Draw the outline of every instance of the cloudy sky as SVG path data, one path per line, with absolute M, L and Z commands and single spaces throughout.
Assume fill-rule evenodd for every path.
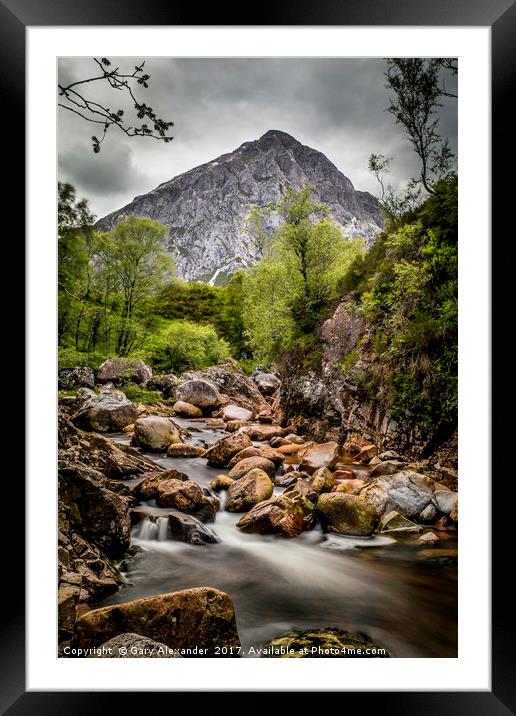
M 123 71 L 131 71 L 142 59 L 146 59 L 145 69 L 151 76 L 148 90 L 138 87 L 137 98 L 154 108 L 159 117 L 174 122 L 172 143 L 167 144 L 148 138 L 128 138 L 115 127 L 111 128 L 99 154 L 93 154 L 90 138 L 96 127 L 62 108 L 58 114 L 59 179 L 76 185 L 79 196 L 88 198 L 95 214 L 100 217 L 130 202 L 135 196 L 146 192 L 177 175 L 235 149 L 243 142 L 256 139 L 270 129 L 284 130 L 303 143 L 323 152 L 359 189 L 377 193 L 376 181 L 367 170 L 368 157 L 374 151 L 394 158 L 390 181 L 397 188 L 417 172 L 417 160 L 400 127 L 395 125 L 391 114 L 384 110 L 389 101 L 384 77 L 385 63 L 379 59 L 196 59 L 136 58 L 109 58 Z M 96 75 L 92 59 L 67 58 L 59 61 L 60 84 Z M 95 83 L 87 85 L 86 97 L 105 103 L 112 109 L 125 108 L 127 119 L 135 117 L 118 92 Z M 445 99 L 441 114 L 442 133 L 450 139 L 452 149 L 456 149 L 457 104 L 455 99 Z

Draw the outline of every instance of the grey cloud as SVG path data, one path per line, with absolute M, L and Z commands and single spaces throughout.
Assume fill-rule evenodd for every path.
M 69 112 L 61 111 L 59 136 L 60 172 L 76 185 L 80 194 L 88 197 L 94 210 L 101 215 L 118 208 L 138 194 L 149 190 L 176 175 L 234 149 L 243 142 L 257 138 L 271 128 L 287 131 L 300 141 L 325 153 L 351 180 L 357 188 L 376 192 L 376 181 L 366 170 L 370 152 L 380 152 L 395 158 L 390 179 L 395 188 L 401 185 L 417 172 L 417 160 L 401 129 L 385 109 L 388 99 L 384 75 L 385 65 L 382 59 L 338 58 L 304 59 L 245 58 L 241 59 L 148 58 L 145 69 L 152 75 L 149 90 L 138 89 L 140 97 L 153 106 L 160 117 L 174 120 L 174 141 L 167 145 L 145 138 L 128 139 L 121 133 L 108 136 L 99 155 L 93 155 L 89 146 L 90 126 Z M 75 78 L 88 76 L 92 60 L 67 58 L 60 61 L 60 76 Z M 456 100 L 445 100 L 441 115 L 441 126 L 456 149 Z M 96 100 L 108 103 L 121 102 L 110 89 L 90 85 Z M 122 68 L 132 68 L 141 58 L 112 58 Z

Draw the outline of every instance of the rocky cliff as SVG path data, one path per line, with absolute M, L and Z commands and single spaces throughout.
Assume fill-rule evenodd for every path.
M 245 221 L 254 206 L 262 207 L 273 201 L 278 201 L 290 185 L 297 189 L 308 184 L 315 188 L 315 199 L 329 206 L 331 220 L 339 226 L 347 238 L 362 237 L 369 246 L 383 226 L 380 206 L 372 194 L 355 190 L 350 180 L 323 154 L 301 143 L 283 131 L 270 130 L 257 140 L 244 143 L 234 151 L 167 181 L 149 193 L 136 197 L 131 203 L 101 219 L 97 224 L 98 229 L 109 230 L 120 219 L 131 215 L 149 217 L 169 226 L 169 249 L 176 262 L 177 275 L 187 280 L 204 280 L 215 284 L 238 268 L 250 266 L 259 259 L 258 252 Z M 272 216 L 271 227 L 276 222 Z

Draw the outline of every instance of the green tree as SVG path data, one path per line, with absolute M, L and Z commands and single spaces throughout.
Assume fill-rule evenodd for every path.
M 332 299 L 336 297 L 336 289 L 340 278 L 351 261 L 363 247 L 362 241 L 346 241 L 339 229 L 326 218 L 328 211 L 326 207 L 312 200 L 312 188 L 307 187 L 297 192 L 290 188 L 276 207 L 282 221 L 275 233 L 269 254 L 252 269 L 244 282 L 244 315 L 245 333 L 254 354 L 259 357 L 272 358 L 290 346 L 303 334 L 310 334 Z
M 229 346 L 224 340 L 219 338 L 213 326 L 207 325 L 200 325 L 186 321 L 177 320 L 168 323 L 162 327 L 160 331 L 149 339 L 146 351 L 150 360 L 156 368 L 165 372 L 182 372 L 189 369 L 200 369 L 208 367 L 229 356 Z
M 148 298 L 154 296 L 173 275 L 174 268 L 173 259 L 165 252 L 168 232 L 167 227 L 154 220 L 138 217 L 130 217 L 118 223 L 109 233 L 100 235 L 97 254 L 100 268 L 99 278 L 104 287 L 104 295 L 110 295 L 114 292 L 119 295 L 117 315 L 119 320 L 116 344 L 116 354 L 123 356 L 133 350 L 138 340 L 138 323 L 135 319 L 138 313 L 142 314 Z

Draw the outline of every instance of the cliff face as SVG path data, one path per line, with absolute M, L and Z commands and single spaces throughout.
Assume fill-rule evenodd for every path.
M 146 194 L 135 198 L 131 203 L 97 222 L 98 229 L 109 230 L 121 218 L 131 215 L 149 217 L 169 226 L 169 249 L 176 262 L 177 276 L 189 280 L 203 280 L 215 283 L 238 268 L 252 265 L 260 258 L 246 224 L 246 218 L 254 207 L 262 207 L 281 198 L 290 184 L 296 189 L 308 184 L 315 188 L 314 198 L 329 206 L 331 220 L 339 226 L 347 238 L 362 237 L 369 246 L 383 226 L 380 206 L 372 194 L 355 190 L 350 180 L 342 174 L 326 156 L 280 131 L 270 130 L 258 140 L 244 143 L 234 151 L 174 178 Z
M 457 431 L 439 426 L 430 434 L 424 434 L 409 416 L 393 418 L 380 393 L 372 399 L 360 386 L 373 366 L 370 328 L 356 309 L 355 304 L 345 296 L 330 318 L 323 323 L 319 331 L 322 348 L 321 366 L 316 370 L 303 365 L 303 357 L 294 353 L 286 357 L 282 372 L 281 419 L 286 423 L 295 423 L 304 431 L 321 440 L 335 439 L 360 446 L 373 442 L 381 451 L 396 450 L 405 458 L 434 472 L 437 478 L 451 481 L 452 486 L 456 477 L 457 459 Z

